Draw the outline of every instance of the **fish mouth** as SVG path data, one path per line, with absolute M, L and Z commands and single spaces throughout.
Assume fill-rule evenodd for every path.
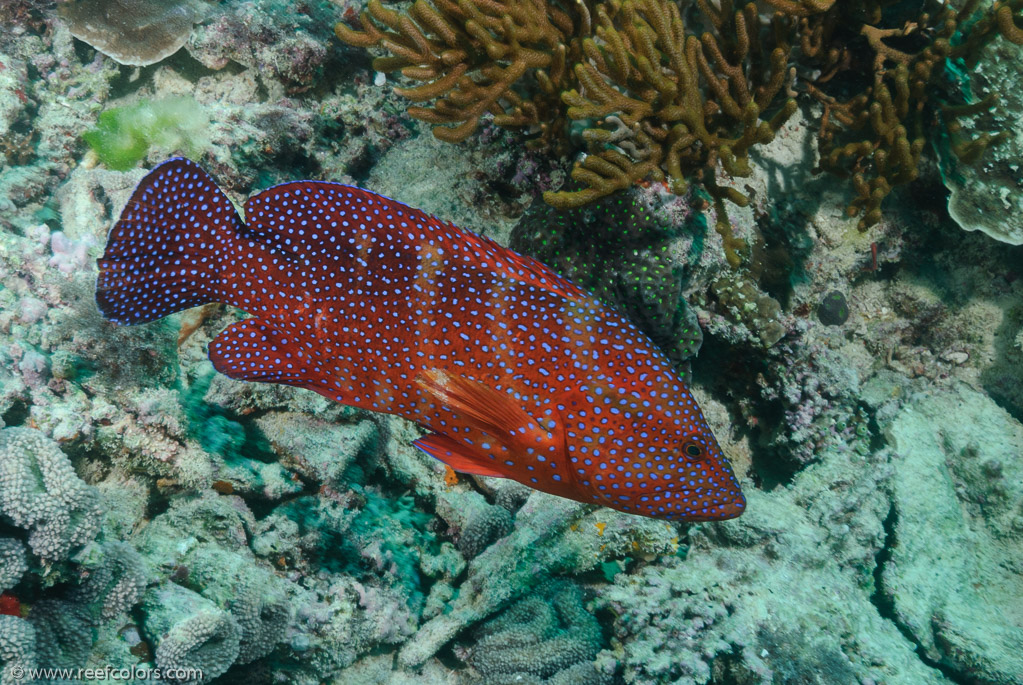
M 727 520 L 736 518 L 742 515 L 746 509 L 746 497 L 740 492 L 736 492 L 730 500 L 722 500 L 718 505 L 717 510 L 720 514 L 709 520 Z
M 746 509 L 746 498 L 740 490 L 736 489 L 711 496 L 697 503 L 687 510 L 683 509 L 677 512 L 677 518 L 687 521 L 700 522 L 720 521 L 733 519 L 742 515 Z

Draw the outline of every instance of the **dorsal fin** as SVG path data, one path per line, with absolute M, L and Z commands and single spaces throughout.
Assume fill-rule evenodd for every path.
M 381 256 L 415 250 L 416 245 L 426 244 L 446 251 L 457 259 L 468 258 L 479 267 L 570 299 L 589 297 L 587 292 L 534 259 L 516 253 L 489 240 L 394 200 L 359 188 L 330 182 L 299 181 L 273 186 L 251 197 L 245 205 L 246 237 L 262 242 L 274 250 L 297 259 L 315 261 L 342 251 L 355 252 L 360 248 L 367 253 L 367 260 L 377 256 L 372 246 L 378 247 Z

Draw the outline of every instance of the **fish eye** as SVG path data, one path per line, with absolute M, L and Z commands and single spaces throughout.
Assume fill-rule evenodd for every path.
M 694 442 L 687 442 L 683 447 L 683 453 L 688 459 L 695 460 L 701 459 L 704 455 L 704 451 L 702 447 Z

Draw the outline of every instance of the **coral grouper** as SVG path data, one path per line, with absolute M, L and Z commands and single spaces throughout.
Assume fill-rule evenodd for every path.
M 333 183 L 301 181 L 275 186 L 247 200 L 243 222 L 228 198 L 201 168 L 184 158 L 163 163 L 142 180 L 112 230 L 99 269 L 97 304 L 106 318 L 119 324 L 140 324 L 210 301 L 239 307 L 253 316 L 227 328 L 210 344 L 209 355 L 217 370 L 235 379 L 298 385 L 345 404 L 406 417 L 432 432 L 414 444 L 459 472 L 511 478 L 545 492 L 646 516 L 688 520 L 728 519 L 740 515 L 746 503 L 734 476 L 692 395 L 660 350 L 621 315 L 538 262 L 402 204 L 364 190 Z

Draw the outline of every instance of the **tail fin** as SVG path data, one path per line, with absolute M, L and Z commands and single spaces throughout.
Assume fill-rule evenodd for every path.
M 98 260 L 99 273 L 96 296 L 97 306 L 104 317 L 116 323 L 133 325 L 152 321 L 181 310 L 222 299 L 220 284 L 221 260 L 235 242 L 243 224 L 229 198 L 198 165 L 187 159 L 173 158 L 157 166 L 140 182 L 109 234 L 104 256 Z

